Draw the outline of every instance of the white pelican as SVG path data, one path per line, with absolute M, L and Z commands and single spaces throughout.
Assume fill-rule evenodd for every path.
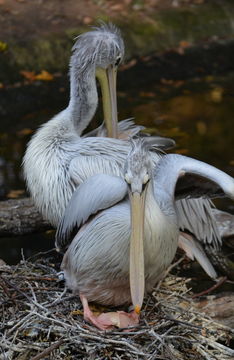
M 97 108 L 98 99 L 95 76 L 100 80 L 103 97 L 104 120 L 107 128 L 107 136 L 117 137 L 116 78 L 117 67 L 124 55 L 124 44 L 119 31 L 113 24 L 99 26 L 100 27 L 79 36 L 73 48 L 70 64 L 70 100 L 67 108 L 58 114 L 42 126 L 34 135 L 28 145 L 23 162 L 25 176 L 28 188 L 36 205 L 46 219 L 56 226 L 64 211 L 67 203 L 77 185 L 90 175 L 98 172 L 98 159 L 104 160 L 112 155 L 116 155 L 116 162 L 122 161 L 127 150 L 120 141 L 119 146 L 115 142 L 107 139 L 83 138 L 81 136 L 83 131 L 90 122 Z M 131 129 L 131 122 L 124 122 L 119 126 L 123 131 Z M 81 171 L 76 167 L 74 161 L 81 160 Z M 139 126 L 133 129 L 133 134 L 143 127 Z M 102 127 L 95 132 L 103 134 Z M 87 164 L 86 169 L 82 166 L 85 162 Z M 78 178 L 72 171 L 78 172 Z M 91 136 L 96 134 L 92 131 Z M 115 149 L 109 151 L 110 147 Z M 92 161 L 91 165 L 88 160 Z
M 181 227 L 181 219 L 175 206 L 175 199 L 204 197 L 208 198 L 224 196 L 228 196 L 234 200 L 234 179 L 228 175 L 212 166 L 200 161 L 180 155 L 172 154 L 162 156 L 155 154 L 158 158 L 156 162 L 152 163 L 152 155 L 143 139 L 133 140 L 133 148 L 127 158 L 122 177 L 105 174 L 94 175 L 82 183 L 74 193 L 65 212 L 65 216 L 58 229 L 57 240 L 57 246 L 61 239 L 69 236 L 74 227 L 78 227 L 78 232 L 65 253 L 62 265 L 67 285 L 75 294 L 79 294 L 84 308 L 84 317 L 101 329 L 108 329 L 116 325 L 123 327 L 138 323 L 138 313 L 142 304 L 144 293 L 149 293 L 172 261 L 178 245 L 179 232 Z M 123 312 L 102 314 L 98 317 L 93 314 L 88 305 L 88 301 L 93 301 L 106 305 L 112 305 L 116 306 L 133 303 L 135 310 L 129 314 Z M 200 220 L 195 218 L 190 220 L 195 222 Z

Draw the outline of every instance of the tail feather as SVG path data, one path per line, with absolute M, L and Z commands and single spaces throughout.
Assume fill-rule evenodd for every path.
M 186 255 L 192 260 L 196 259 L 201 266 L 208 275 L 209 276 L 213 279 L 217 278 L 217 274 L 213 266 L 207 256 L 200 243 L 192 236 L 186 233 L 182 232 L 180 232 L 179 240 L 178 245 L 181 249 L 185 251 Z

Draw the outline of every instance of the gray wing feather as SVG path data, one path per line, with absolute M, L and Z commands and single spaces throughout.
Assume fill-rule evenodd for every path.
M 212 204 L 208 198 L 214 197 L 227 196 L 234 199 L 234 179 L 220 170 L 212 166 L 197 160 L 177 154 L 169 154 L 161 158 L 155 167 L 154 176 L 154 189 L 155 197 L 159 199 L 159 203 L 163 209 L 169 213 L 173 206 L 173 200 L 180 199 L 175 202 L 174 209 L 176 213 L 179 225 L 182 230 L 188 229 L 199 240 L 211 244 L 215 247 L 220 246 L 221 240 L 212 210 Z M 194 183 L 192 180 L 194 177 Z
M 203 248 L 195 238 L 187 234 L 181 233 L 179 237 L 179 239 L 178 246 L 183 249 L 186 253 L 187 256 L 193 260 L 194 260 L 194 258 L 197 260 L 204 270 L 210 277 L 214 279 L 217 278 L 217 274 L 213 266 L 209 260 Z
M 110 207 L 122 200 L 127 193 L 127 185 L 125 181 L 119 177 L 105 174 L 98 174 L 89 178 L 75 190 L 69 202 L 64 215 L 58 227 L 56 234 L 56 248 L 62 249 L 68 245 L 70 235 L 74 228 L 78 228 L 88 220 L 91 216 L 99 211 Z
M 218 248 L 220 247 L 222 243 L 221 238 L 212 209 L 214 206 L 210 200 L 198 198 L 199 199 L 189 199 L 177 200 L 175 203 L 175 209 L 179 225 L 181 230 L 187 230 L 191 232 L 197 239 L 205 243 L 212 244 L 213 247 Z

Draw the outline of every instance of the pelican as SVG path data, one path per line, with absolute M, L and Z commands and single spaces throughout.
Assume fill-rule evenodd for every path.
M 116 75 L 117 67 L 124 55 L 124 44 L 119 30 L 112 24 L 107 25 L 103 25 L 79 36 L 74 44 L 70 64 L 70 100 L 67 108 L 59 113 L 41 127 L 32 138 L 28 145 L 23 161 L 24 173 L 27 185 L 35 204 L 46 219 L 50 221 L 53 226 L 57 225 L 76 186 L 99 168 L 95 166 L 95 158 L 99 159 L 102 155 L 105 160 L 109 147 L 115 145 L 115 141 L 109 141 L 81 137 L 84 130 L 90 122 L 96 110 L 98 100 L 95 76 L 100 80 L 103 97 L 104 120 L 107 130 L 107 136 L 117 137 L 116 81 Z M 125 122 L 119 126 L 120 130 L 138 132 L 142 127 L 138 126 L 131 130 L 132 122 Z M 81 158 L 81 164 L 87 162 L 87 169 L 74 168 L 73 160 Z M 106 135 L 105 131 L 101 128 L 90 134 L 92 136 L 97 134 Z M 115 150 L 120 152 L 120 157 L 122 161 L 122 142 L 119 150 L 117 145 Z M 72 174 L 73 170 L 78 171 L 78 177 Z M 94 163 L 91 166 L 88 160 Z M 114 155 L 114 150 L 110 152 Z
M 203 162 L 191 158 L 176 154 L 161 155 L 157 153 L 157 162 L 152 162 L 152 150 L 144 139 L 132 140 L 133 144 L 130 154 L 126 158 L 122 176 L 116 176 L 108 174 L 97 174 L 89 178 L 81 184 L 73 194 L 57 232 L 57 246 L 63 238 L 69 237 L 74 227 L 79 230 L 65 253 L 62 264 L 67 286 L 75 294 L 79 294 L 83 305 L 85 319 L 90 321 L 102 330 L 110 329 L 115 325 L 124 327 L 138 323 L 138 316 L 145 293 L 149 293 L 171 263 L 177 248 L 181 225 L 175 204 L 177 199 L 204 197 L 209 198 L 227 196 L 234 200 L 234 179 L 220 170 Z M 118 306 L 133 303 L 135 309 L 130 313 L 105 313 L 95 317 L 87 303 L 93 301 L 106 305 Z

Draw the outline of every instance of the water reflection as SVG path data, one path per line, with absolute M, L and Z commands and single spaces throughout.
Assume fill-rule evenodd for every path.
M 147 83 L 140 86 L 133 82 L 130 88 L 124 81 L 124 72 L 120 76 L 118 97 L 119 109 L 119 119 L 134 117 L 138 124 L 143 124 L 151 134 L 158 134 L 174 138 L 177 143 L 176 152 L 194 157 L 214 165 L 234 176 L 234 162 L 233 145 L 234 139 L 233 124 L 234 104 L 233 100 L 234 88 L 234 73 L 226 76 L 200 78 L 187 81 L 175 81 L 161 79 L 160 83 Z M 66 84 L 61 96 L 49 106 L 50 99 L 45 98 L 45 102 L 41 102 L 36 112 L 28 106 L 28 112 L 19 118 L 14 115 L 14 121 L 4 118 L 0 126 L 0 195 L 1 199 L 12 197 L 25 196 L 25 185 L 22 177 L 21 162 L 25 147 L 33 132 L 40 124 L 46 121 L 67 105 L 68 85 Z M 8 254 L 7 260 L 15 262 L 20 256 L 20 246 L 32 248 L 28 237 L 18 238 L 17 248 L 18 254 Z M 233 202 L 221 200 L 217 203 L 220 208 L 234 212 Z M 99 109 L 93 124 L 95 128 L 101 121 L 102 115 Z M 1 240 L 1 249 L 8 248 L 3 244 L 7 244 L 8 240 Z M 43 238 L 37 238 L 36 242 L 43 243 Z M 31 242 L 35 243 L 36 238 L 33 234 Z M 40 91 L 38 87 L 38 92 L 40 97 Z

